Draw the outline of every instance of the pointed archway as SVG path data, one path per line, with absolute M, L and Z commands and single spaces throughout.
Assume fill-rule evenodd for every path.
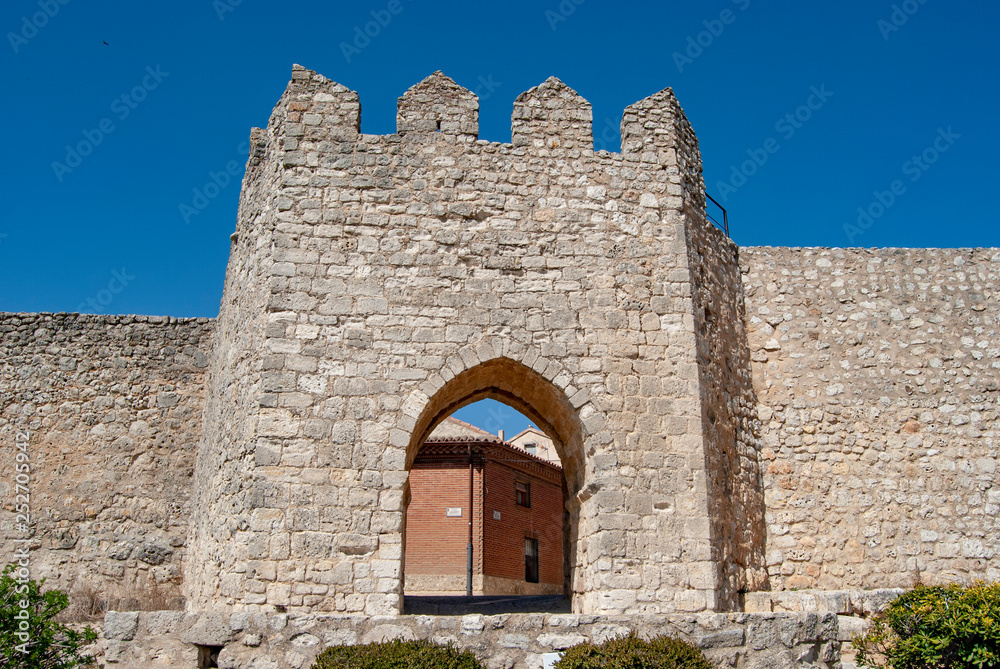
M 498 357 L 472 366 L 454 376 L 428 398 L 412 428 L 406 454 L 406 470 L 410 470 L 422 446 L 438 424 L 458 409 L 483 399 L 493 399 L 509 406 L 530 419 L 552 440 L 563 467 L 563 496 L 566 501 L 562 537 L 564 592 L 566 597 L 572 598 L 574 579 L 579 567 L 577 554 L 580 531 L 580 505 L 577 497 L 584 480 L 584 446 L 586 432 L 577 409 L 563 390 L 538 372 L 522 363 L 506 357 Z M 405 573 L 405 547 L 402 566 Z M 405 521 L 404 517 L 404 547 L 405 543 Z

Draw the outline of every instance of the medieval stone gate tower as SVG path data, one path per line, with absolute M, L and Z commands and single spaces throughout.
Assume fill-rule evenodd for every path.
M 477 96 L 436 72 L 399 98 L 396 135 L 361 135 L 358 94 L 298 66 L 266 129 L 255 132 L 210 360 L 185 587 L 190 609 L 288 609 L 393 614 L 401 612 L 408 468 L 429 431 L 453 410 L 487 396 L 507 403 L 536 421 L 555 441 L 565 468 L 567 587 L 575 611 L 592 614 L 738 609 L 741 592 L 765 588 L 763 500 L 737 247 L 705 220 L 701 161 L 695 135 L 669 88 L 630 106 L 623 112 L 621 153 L 593 152 L 591 105 L 559 81 L 551 78 L 515 100 L 511 145 L 478 140 Z

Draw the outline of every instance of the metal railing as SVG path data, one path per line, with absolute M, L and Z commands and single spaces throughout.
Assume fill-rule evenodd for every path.
M 707 202 L 706 205 L 706 216 L 714 225 L 724 231 L 727 237 L 730 236 L 729 232 L 728 215 L 727 210 L 711 196 L 706 193 L 707 200 L 713 204 L 721 213 L 721 222 L 720 220 L 720 216 L 717 212 L 713 217 Z

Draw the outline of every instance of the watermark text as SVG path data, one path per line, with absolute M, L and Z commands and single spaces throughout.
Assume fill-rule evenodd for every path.
M 37 4 L 41 11 L 34 12 L 30 17 L 26 15 L 22 17 L 19 32 L 8 32 L 7 37 L 15 54 L 32 39 L 58 14 L 62 6 L 68 4 L 71 0 L 39 0 Z
M 843 225 L 843 230 L 851 244 L 873 226 L 876 221 L 884 216 L 900 197 L 907 193 L 908 188 L 904 179 L 894 179 L 885 190 L 877 190 L 873 192 L 873 200 L 867 205 L 857 207 L 857 215 L 854 221 Z M 940 126 L 933 141 L 921 152 L 912 156 L 902 164 L 900 170 L 910 183 L 916 183 L 940 159 L 941 155 L 949 150 L 961 136 L 950 127 L 946 129 Z
M 29 546 L 31 531 L 30 498 L 31 470 L 29 447 L 31 434 L 28 430 L 17 429 L 15 435 L 14 470 L 14 536 L 12 540 L 14 549 L 10 561 L 15 567 L 11 574 L 17 584 L 14 589 L 15 594 L 26 597 L 13 601 L 15 611 L 13 616 L 17 626 L 14 635 L 20 643 L 15 645 L 15 650 L 27 656 L 31 639 L 31 608 L 27 596 L 29 589 L 28 582 L 31 576 Z
M 892 10 L 888 19 L 878 19 L 877 26 L 883 37 L 884 41 L 888 41 L 892 34 L 899 31 L 920 8 L 928 0 L 905 0 L 901 3 L 891 5 Z
M 729 180 L 716 182 L 716 190 L 724 202 L 748 182 L 749 178 L 756 174 L 782 146 L 776 137 L 768 137 L 760 146 L 746 150 L 748 158 L 740 163 L 731 165 Z M 823 85 L 810 87 L 810 94 L 804 103 L 776 120 L 774 129 L 784 141 L 791 140 L 813 116 L 815 112 L 821 109 L 834 94 Z
M 734 23 L 738 15 L 730 7 L 721 11 L 717 18 L 702 21 L 705 30 L 687 37 L 686 46 L 683 52 L 676 51 L 671 55 L 679 73 L 683 73 L 685 67 L 694 63 L 725 31 L 726 27 Z M 737 5 L 740 11 L 746 11 L 751 4 L 751 0 L 731 0 L 733 4 Z
M 377 38 L 385 28 L 389 26 L 395 16 L 399 15 L 405 9 L 402 0 L 389 0 L 384 9 L 370 10 L 371 20 L 355 26 L 351 42 L 343 41 L 338 45 L 347 63 L 351 63 L 352 59 L 358 55 L 371 44 L 373 39 Z
M 94 296 L 88 298 L 79 304 L 77 308 L 77 313 L 102 313 L 104 309 L 113 301 L 115 295 L 120 294 L 136 277 L 128 273 L 127 268 L 123 267 L 119 270 L 111 270 L 111 278 L 104 289 L 99 290 Z
M 227 14 L 228 14 L 236 10 L 234 9 L 241 4 L 243 0 L 213 0 L 212 6 L 215 11 L 220 22 L 225 20 Z
M 62 161 L 53 161 L 51 165 L 57 180 L 61 183 L 65 177 L 82 164 L 84 158 L 92 153 L 117 127 L 112 117 L 105 117 L 98 122 L 95 127 L 81 130 L 83 138 L 74 144 L 65 146 L 66 155 Z M 158 64 L 155 68 L 151 66 L 146 67 L 146 74 L 138 85 L 115 98 L 110 105 L 110 111 L 120 121 L 124 121 L 148 96 L 150 92 L 156 89 L 170 73 L 164 72 Z
M 231 183 L 237 178 L 246 163 L 246 157 L 241 161 L 235 159 L 228 161 L 222 170 L 209 172 L 207 181 L 199 188 L 193 188 L 190 203 L 185 202 L 179 203 L 179 212 L 185 224 L 189 224 L 192 218 L 198 215 Z M 250 147 L 249 141 L 243 141 L 237 146 L 236 153 L 242 157 L 247 155 Z
M 543 13 L 553 32 L 557 29 L 561 23 L 565 22 L 576 11 L 577 7 L 583 4 L 586 0 L 563 0 L 553 9 L 548 9 Z

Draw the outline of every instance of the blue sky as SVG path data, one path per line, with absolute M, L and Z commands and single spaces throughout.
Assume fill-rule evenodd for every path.
M 733 237 L 740 245 L 877 246 L 1000 246 L 994 210 L 1000 138 L 997 121 L 1000 8 L 994 3 L 932 0 L 783 3 L 755 0 L 629 3 L 582 0 L 488 3 L 389 0 L 329 2 L 231 0 L 161 3 L 40 0 L 6 2 L 0 12 L 4 145 L 0 226 L 0 311 L 71 311 L 214 317 L 218 308 L 250 127 L 263 126 L 289 78 L 292 64 L 297 62 L 360 92 L 364 133 L 393 133 L 396 100 L 407 88 L 438 68 L 481 96 L 481 138 L 509 142 L 511 101 L 520 93 L 555 74 L 593 103 L 597 148 L 617 149 L 619 120 L 624 106 L 671 85 L 700 136 L 708 191 L 728 207 Z M 66 148 L 82 146 L 89 155 L 73 157 Z M 858 228 L 859 207 L 871 216 Z
M 527 417 L 506 405 L 494 400 L 486 399 L 474 403 L 460 409 L 453 414 L 454 417 L 474 425 L 497 436 L 499 430 L 504 430 L 506 439 L 512 438 L 533 424 Z

